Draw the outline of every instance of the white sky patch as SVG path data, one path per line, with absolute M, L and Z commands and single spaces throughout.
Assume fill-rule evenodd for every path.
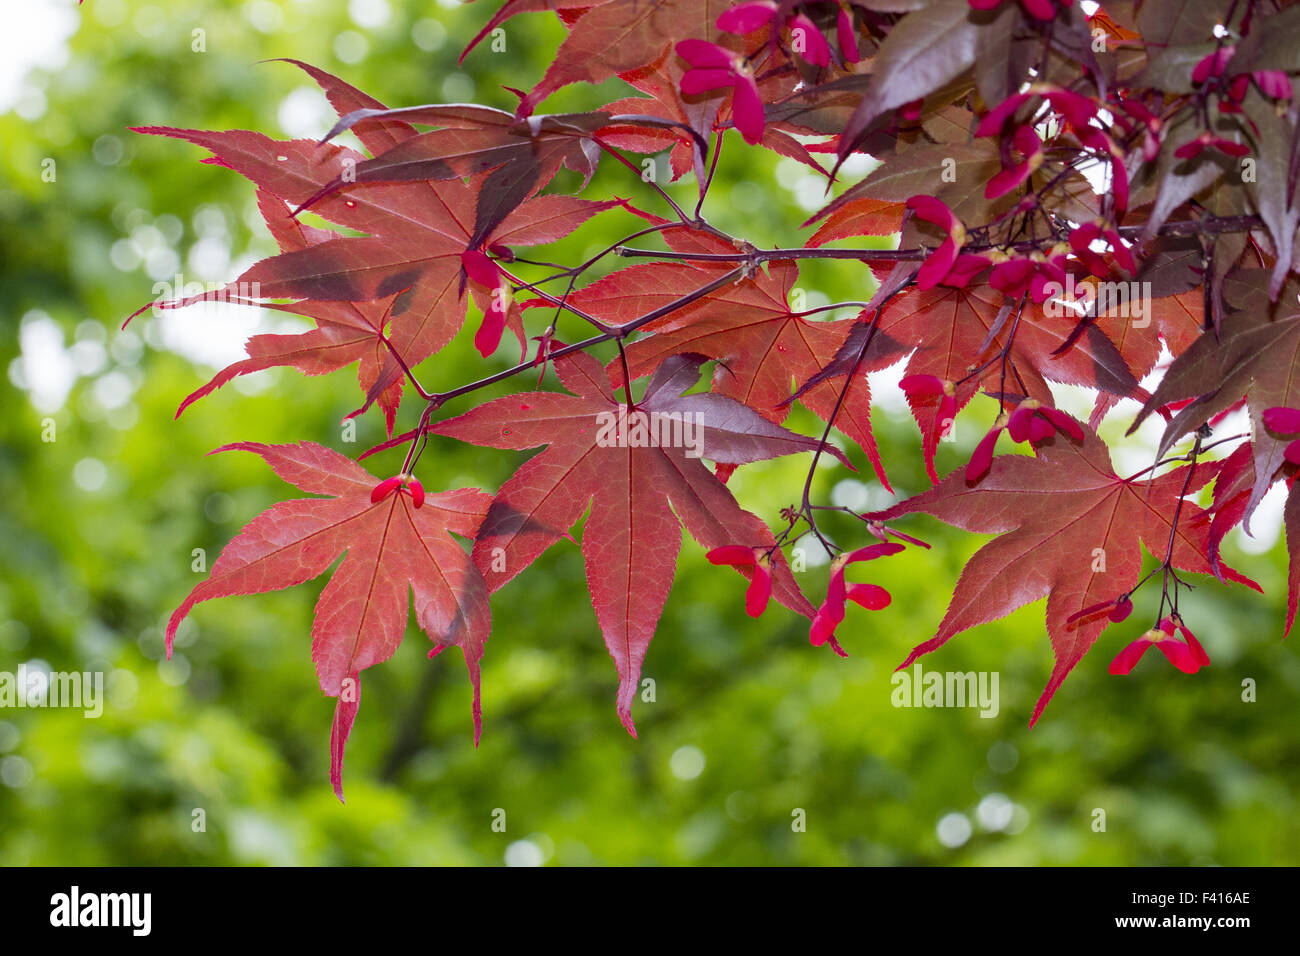
M 283 11 L 279 5 L 269 0 L 254 0 L 246 4 L 244 10 L 246 17 L 256 30 L 264 34 L 270 34 L 279 29 L 283 21 Z
M 814 212 L 826 205 L 829 200 L 825 185 L 825 180 L 810 171 L 796 185 L 793 191 L 793 197 L 797 205 L 804 211 L 810 213 Z
M 952 812 L 941 818 L 936 825 L 936 835 L 940 843 L 947 848 L 957 848 L 968 842 L 973 832 L 973 828 L 969 819 L 964 813 Z
M 107 481 L 108 473 L 106 466 L 98 459 L 88 457 L 78 461 L 73 470 L 73 481 L 82 491 L 93 492 L 101 490 Z
M 1004 831 L 1012 822 L 1016 805 L 1002 793 L 991 793 L 981 800 L 976 810 L 976 816 L 982 828 L 991 831 Z
M 805 534 L 796 541 L 795 548 L 796 552 L 802 551 L 805 568 L 815 568 L 824 566 L 830 563 L 831 556 L 822 543 L 813 534 Z M 885 507 L 893 501 L 891 496 L 881 507 Z
M 788 189 L 794 189 L 798 184 L 809 172 L 804 165 L 789 157 L 784 157 L 778 161 L 775 172 L 779 184 Z
M 352 30 L 345 30 L 336 36 L 333 46 L 336 57 L 344 63 L 353 64 L 357 63 L 364 59 L 369 50 L 369 41 L 361 34 Z
M 194 363 L 218 369 L 246 358 L 245 343 L 252 335 L 266 333 L 294 334 L 313 328 L 307 319 L 218 297 L 179 309 L 160 309 L 139 316 L 146 340 L 152 348 L 172 352 Z M 203 265 L 208 272 L 199 282 L 196 275 L 179 275 L 174 272 L 159 279 L 152 289 L 154 300 L 167 301 L 222 289 L 227 280 L 246 271 L 259 257 L 248 252 L 232 260 L 223 239 L 217 239 L 207 255 L 192 257 L 208 262 L 193 262 L 193 266 Z M 256 298 L 256 292 L 250 287 L 241 289 L 236 283 L 229 295 Z M 250 380 L 239 380 L 241 387 L 257 390 L 257 382 L 265 379 L 255 376 Z M 227 262 L 219 272 L 214 268 L 221 257 Z M 196 253 L 205 240 L 200 240 L 191 250 Z M 257 226 L 266 229 L 259 219 Z
M 421 50 L 432 52 L 441 48 L 446 41 L 447 37 L 446 29 L 436 20 L 426 18 L 418 21 L 413 25 L 411 33 L 413 41 Z
M 385 26 L 391 18 L 391 8 L 387 0 L 350 0 L 348 7 L 349 17 L 357 26 L 370 29 L 375 29 Z
M 1095 193 L 1102 194 L 1110 189 L 1111 168 L 1110 163 L 1097 158 L 1092 158 L 1081 161 L 1076 167 L 1077 172 L 1084 176 Z
M 28 393 L 29 400 L 40 413 L 54 413 L 64 406 L 79 377 L 94 378 L 89 391 L 97 408 L 117 415 L 109 421 L 126 421 L 133 412 L 131 402 L 139 383 L 138 375 L 131 367 L 139 360 L 141 345 L 135 332 L 118 331 L 106 348 L 109 333 L 99 321 L 87 319 L 78 325 L 74 343 L 66 346 L 64 331 L 60 324 L 43 311 L 33 310 L 22 318 L 18 336 L 20 355 L 11 361 L 7 373 L 14 386 Z M 122 367 L 109 369 L 109 354 Z
M 881 164 L 880 160 L 864 153 L 854 153 L 845 159 L 837 175 L 844 181 L 850 181 L 857 177 L 864 177 Z
M 229 242 L 223 237 L 205 236 L 192 245 L 187 256 L 188 269 L 201 281 L 209 281 L 219 279 L 228 272 L 231 260 Z
M 304 85 L 294 90 L 282 99 L 278 107 L 277 118 L 280 127 L 288 137 L 318 139 L 326 133 L 335 122 L 336 116 L 323 92 L 317 87 Z
M 788 191 L 795 202 L 803 211 L 811 213 L 820 210 L 832 200 L 835 191 L 827 192 L 827 180 L 802 163 L 790 157 L 784 157 L 777 163 L 776 176 L 779 184 Z M 880 161 L 868 155 L 856 153 L 846 159 L 837 174 L 838 183 L 844 184 L 856 182 L 880 165 Z
M 902 360 L 888 368 L 868 373 L 868 382 L 874 408 L 884 411 L 888 415 L 898 417 L 911 414 L 906 398 L 898 384 L 906 373 L 907 360 Z
M 93 387 L 94 397 L 101 408 L 108 410 L 123 408 L 130 402 L 135 390 L 130 378 L 120 371 L 112 371 L 95 380 Z
M 504 854 L 504 862 L 509 867 L 541 867 L 545 861 L 543 849 L 531 840 L 525 839 L 512 842 L 507 847 Z
M 90 339 L 83 339 L 74 343 L 69 352 L 74 368 L 78 375 L 87 376 L 98 374 L 106 367 L 108 360 L 108 353 L 102 342 Z
M 255 307 L 219 301 L 198 303 L 185 308 L 160 310 L 154 326 L 157 345 L 191 361 L 220 369 L 247 356 L 243 345 L 251 335 L 270 332 L 289 334 L 308 330 L 312 325 L 305 320 L 283 317 L 272 320 L 270 311 Z
M 5 29 L 0 31 L 0 113 L 8 112 L 18 103 L 27 88 L 26 77 L 30 70 L 39 67 L 53 72 L 66 65 L 69 56 L 68 41 L 81 23 L 75 0 L 42 0 L 36 3 L 9 3 L 5 9 Z
M 1235 527 L 1231 533 L 1232 542 L 1244 552 L 1251 554 L 1267 553 L 1278 543 L 1283 523 L 1283 514 L 1287 493 L 1286 482 L 1278 482 L 1273 485 L 1251 517 L 1250 524 L 1252 534 L 1247 534 L 1243 526 Z
M 46 312 L 32 311 L 23 317 L 19 333 L 21 355 L 10 364 L 9 377 L 17 387 L 25 389 L 37 411 L 53 413 L 62 407 L 77 377 L 77 371 L 72 357 L 64 344 L 64 335 L 60 326 Z
M 690 745 L 686 745 L 675 750 L 670 759 L 670 769 L 674 777 L 680 780 L 692 780 L 699 776 L 704 770 L 706 763 L 705 753 L 697 747 Z
M 834 486 L 831 493 L 831 503 L 838 507 L 845 507 L 861 512 L 869 510 L 871 503 L 871 497 L 870 488 L 864 483 L 855 479 L 843 479 Z

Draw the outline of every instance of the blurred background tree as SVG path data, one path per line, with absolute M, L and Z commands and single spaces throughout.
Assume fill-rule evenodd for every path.
M 276 137 L 320 137 L 333 118 L 313 82 L 289 64 L 256 61 L 291 56 L 324 67 L 392 105 L 473 100 L 504 108 L 539 77 L 564 30 L 549 13 L 511 20 L 500 53 L 483 44 L 458 68 L 457 55 L 490 14 L 491 4 L 387 0 L 89 0 L 47 0 L 10 11 L 0 50 L 0 283 L 5 415 L 0 421 L 0 670 L 104 671 L 109 702 L 97 721 L 72 710 L 0 709 L 0 864 L 1294 864 L 1300 861 L 1300 746 L 1293 721 L 1300 701 L 1300 658 L 1281 639 L 1286 568 L 1272 507 L 1245 555 L 1234 533 L 1228 558 L 1265 585 L 1267 598 L 1207 582 L 1184 605 L 1215 664 L 1188 678 L 1151 656 L 1130 679 L 1108 677 L 1105 664 L 1155 610 L 1146 606 L 1100 641 L 1031 733 L 1026 722 L 1051 666 L 1040 604 L 983 627 L 921 661 L 927 669 L 1000 672 L 1001 708 L 988 720 L 973 710 L 893 708 L 890 671 L 938 623 L 960 567 L 981 542 L 924 519 L 907 526 L 934 544 L 871 566 L 895 602 L 882 613 L 853 610 L 840 632 L 849 660 L 809 647 L 805 623 L 782 611 L 747 620 L 739 580 L 689 543 L 646 667 L 656 699 L 636 705 L 640 740 L 628 738 L 614 715 L 615 674 L 595 626 L 577 548 L 561 545 L 494 599 L 494 632 L 484 663 L 484 742 L 473 748 L 467 680 L 455 659 L 425 660 L 426 639 L 413 628 L 395 659 L 367 673 L 366 699 L 349 747 L 346 807 L 327 785 L 330 700 L 319 694 L 309 658 L 310 622 L 319 583 L 199 609 L 165 662 L 160 626 L 195 581 L 195 548 L 210 562 L 244 522 L 274 501 L 297 495 L 250 455 L 203 456 L 225 441 L 318 441 L 354 455 L 384 437 L 376 412 L 360 419 L 355 444 L 344 443 L 340 420 L 358 404 L 352 380 L 263 372 L 226 387 L 172 421 L 178 401 L 239 354 L 248 333 L 286 326 L 283 318 L 235 307 L 143 316 L 122 332 L 122 318 L 158 294 L 155 283 L 226 281 L 274 247 L 257 218 L 252 187 L 229 170 L 199 164 L 201 150 L 128 132 L 145 124 L 256 129 Z M 730 141 L 705 214 L 761 246 L 805 238 L 797 226 L 824 201 L 823 183 L 801 166 Z M 446 442 L 432 444 L 419 466 L 426 487 L 497 487 L 523 457 Z M 916 430 L 892 391 L 881 390 L 877 426 L 891 476 L 901 494 L 925 488 Z M 798 492 L 806 462 L 794 459 L 744 467 L 731 483 L 742 503 L 770 519 Z M 801 278 L 808 306 L 866 296 L 866 271 L 846 264 L 810 263 Z M 865 471 L 820 470 L 817 493 L 840 504 L 881 506 L 890 499 Z M 419 370 L 428 387 L 446 387 L 478 376 L 470 332 Z M 662 211 L 641 181 L 607 162 L 588 193 Z M 617 238 L 624 223 L 607 215 L 547 255 L 568 262 Z M 585 109 L 628 92 L 620 83 L 563 89 L 546 108 Z M 940 468 L 953 468 L 987 425 L 977 402 Z M 1151 459 L 1142 434 L 1117 455 L 1131 472 Z M 825 587 L 824 559 L 802 574 L 812 593 Z M 383 474 L 401 466 L 397 451 L 370 463 Z M 1257 701 L 1243 702 L 1243 680 L 1257 682 Z M 684 202 L 695 186 L 671 187 Z

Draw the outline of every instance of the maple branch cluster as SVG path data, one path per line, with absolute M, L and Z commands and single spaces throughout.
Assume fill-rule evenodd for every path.
M 310 332 L 252 337 L 247 356 L 186 399 L 181 408 L 239 375 L 283 364 L 314 375 L 357 364 L 365 411 L 377 404 L 390 437 L 362 456 L 406 446 L 401 472 L 383 481 L 323 446 L 240 444 L 313 498 L 285 501 L 252 520 L 172 618 L 167 637 L 198 601 L 290 586 L 320 575 L 346 550 L 317 607 L 312 650 L 322 691 L 338 698 L 331 746 L 333 782 L 341 798 L 342 751 L 360 702 L 360 671 L 391 656 L 405 631 L 409 593 L 433 651 L 459 647 L 473 681 L 475 734 L 480 731 L 478 669 L 490 628 L 489 599 L 587 515 L 581 542 L 596 619 L 618 670 L 617 710 L 628 731 L 642 664 L 672 583 L 683 530 L 749 581 L 744 607 L 756 617 L 774 600 L 808 619 L 810 643 L 845 653 L 836 635 L 849 601 L 878 612 L 891 601 L 881 586 L 846 579 L 850 569 L 928 545 L 893 524 L 918 512 L 993 538 L 969 560 L 938 629 L 901 666 L 966 630 L 1043 597 L 1055 664 L 1030 724 L 1109 624 L 1128 619 L 1137 590 L 1159 578 L 1162 590 L 1153 626 L 1114 657 L 1111 673 L 1127 674 L 1151 645 L 1189 674 L 1210 661 L 1177 610 L 1188 573 L 1259 587 L 1220 560 L 1223 537 L 1250 518 L 1270 488 L 1300 471 L 1300 250 L 1298 244 L 1300 4 L 1251 0 L 1149 0 L 1081 5 L 1068 0 L 752 0 L 551 0 L 569 32 L 542 78 L 512 112 L 471 104 L 389 108 L 340 79 L 302 62 L 340 116 L 322 141 L 276 141 L 256 132 L 145 127 L 140 132 L 187 140 L 257 186 L 259 207 L 281 250 L 213 293 L 152 306 L 171 309 L 253 287 L 250 303 L 314 319 Z M 720 152 L 726 143 L 793 159 L 841 190 L 803 226 L 817 228 L 802 244 L 762 250 L 704 218 Z M 816 501 L 813 476 L 826 455 L 853 467 L 832 431 L 863 455 L 883 487 L 893 492 L 872 430 L 869 374 L 899 365 L 932 489 L 867 514 Z M 471 488 L 427 493 L 414 473 L 429 441 L 448 438 L 506 450 L 543 447 L 492 495 Z M 739 466 L 799 452 L 812 455 L 802 491 L 775 532 L 736 501 L 726 482 Z M 484 360 L 517 344 L 518 361 L 444 393 L 426 391 L 416 372 L 459 335 L 472 305 L 481 316 L 472 340 Z M 1124 400 L 1140 406 L 1129 432 L 1155 414 L 1165 423 L 1153 467 L 1121 478 L 1097 429 Z M 842 259 L 873 292 L 866 300 L 797 310 L 790 303 L 802 259 Z M 597 217 L 627 221 L 626 236 L 575 266 L 550 264 L 523 251 L 557 242 Z M 602 158 L 627 168 L 657 214 L 621 198 L 579 198 L 553 188 L 561 169 L 576 174 L 585 193 Z M 957 416 L 978 396 L 990 426 L 966 465 L 940 478 L 935 455 Z M 617 77 L 634 93 L 586 113 L 540 114 L 536 108 L 558 88 Z M 786 550 L 815 539 L 832 555 L 826 596 L 814 605 L 795 578 Z M 446 419 L 447 403 L 524 375 L 553 370 L 563 390 L 514 391 Z M 690 211 L 628 157 L 666 153 L 673 181 L 694 177 L 699 197 Z M 1300 495 L 1288 492 L 1289 630 L 1300 594 Z M 1086 422 L 1058 407 L 1049 382 L 1087 387 L 1096 397 Z M 818 523 L 831 512 L 858 520 L 864 540 L 842 547 Z M 540 7 L 530 0 L 506 0 L 462 55 L 503 22 Z M 783 427 L 796 402 L 824 421 L 819 438 Z M 1211 441 L 1213 428 L 1244 406 L 1250 433 Z M 394 435 L 406 389 L 421 402 L 414 427 Z M 860 180 L 844 185 L 846 160 L 866 155 L 880 162 Z M 894 235 L 897 249 L 860 248 L 855 238 Z M 858 316 L 828 322 L 819 313 L 849 306 Z M 612 341 L 618 354 L 602 364 L 592 350 Z M 1031 453 L 996 455 L 1004 437 Z M 564 343 L 561 322 L 591 333 Z M 1143 575 L 1143 545 L 1158 565 Z M 339 142 L 348 130 L 366 152 Z

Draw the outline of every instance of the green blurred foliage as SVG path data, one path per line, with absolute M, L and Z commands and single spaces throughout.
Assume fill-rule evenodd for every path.
M 561 544 L 494 599 L 495 629 L 483 666 L 485 734 L 473 747 L 468 683 L 454 654 L 426 661 L 427 639 L 414 628 L 393 660 L 366 673 L 364 703 L 349 748 L 344 806 L 329 791 L 327 745 L 333 701 L 319 694 L 309 656 L 311 614 L 321 583 L 201 607 L 184 627 L 172 662 L 163 661 L 160 624 L 195 581 L 194 548 L 211 560 L 247 519 L 292 492 L 251 455 L 204 456 L 226 441 L 318 441 L 353 454 L 383 438 L 377 413 L 359 419 L 355 444 L 344 443 L 339 421 L 358 404 L 354 381 L 267 372 L 218 391 L 173 422 L 176 404 L 212 372 L 173 351 L 160 321 L 147 314 L 120 332 L 121 321 L 177 270 L 214 282 L 274 248 L 252 216 L 253 188 L 188 145 L 127 132 L 144 124 L 256 129 L 280 137 L 320 100 L 306 76 L 270 57 L 298 57 L 336 73 L 392 105 L 473 99 L 509 109 L 512 87 L 536 82 L 563 31 L 547 13 L 508 23 L 504 54 L 481 45 L 459 69 L 456 55 L 489 14 L 488 5 L 360 0 L 152 3 L 88 0 L 62 69 L 32 73 L 21 107 L 0 116 L 0 289 L 5 327 L 0 463 L 0 671 L 41 660 L 54 670 L 106 672 L 109 704 L 98 720 L 72 710 L 0 710 L 0 864 L 683 864 L 1233 864 L 1298 862 L 1300 660 L 1281 640 L 1285 556 L 1231 556 L 1266 587 L 1266 597 L 1204 581 L 1185 606 L 1215 665 L 1188 678 L 1151 655 L 1129 679 L 1108 677 L 1105 663 L 1153 611 L 1144 594 L 1129 625 L 1114 628 L 1064 685 L 1035 731 L 1026 724 L 1051 665 L 1040 603 L 967 634 L 922 662 L 927 669 L 999 672 L 1000 712 L 892 707 L 891 668 L 936 626 L 963 562 L 981 542 L 921 518 L 907 528 L 934 543 L 869 568 L 895 599 L 885 612 L 851 611 L 840 633 L 850 659 L 808 646 L 805 623 L 780 610 L 747 620 L 739 580 L 689 541 L 646 668 L 656 700 L 637 703 L 639 739 L 627 737 L 614 715 L 615 674 L 594 622 L 577 547 Z M 729 138 L 706 215 L 760 245 L 797 242 L 820 190 L 795 166 Z M 419 464 L 426 487 L 497 487 L 525 456 L 435 441 Z M 799 493 L 805 461 L 748 465 L 731 481 L 740 501 L 770 519 Z M 924 488 L 916 428 L 903 416 L 877 413 L 878 435 L 897 489 Z M 811 304 L 864 298 L 871 286 L 864 269 L 816 262 L 802 276 Z M 468 333 L 418 371 L 430 388 L 460 384 L 482 373 Z M 51 338 L 71 391 L 37 400 L 19 353 Z M 632 231 L 629 215 L 611 212 L 545 255 L 567 263 Z M 664 211 L 645 184 L 607 161 L 588 193 Z M 816 492 L 889 498 L 838 466 L 819 471 Z M 565 88 L 547 108 L 588 109 L 619 89 Z M 942 446 L 940 469 L 956 466 L 982 428 L 975 411 L 962 444 Z M 824 565 L 800 574 L 810 594 L 825 587 Z M 378 475 L 400 467 L 399 450 L 369 461 Z M 830 524 L 842 544 L 861 540 L 849 524 Z M 669 187 L 680 202 L 694 202 L 693 183 Z M 1242 702 L 1243 679 L 1257 681 L 1258 702 Z M 398 427 L 411 427 L 418 409 L 407 403 Z M 814 434 L 814 420 L 796 414 L 790 424 Z M 1106 811 L 1106 832 L 1094 832 L 1095 809 Z

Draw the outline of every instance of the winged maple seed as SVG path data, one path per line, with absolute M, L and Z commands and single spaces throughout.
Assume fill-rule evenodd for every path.
M 360 671 L 391 656 L 405 630 L 408 592 L 434 651 L 460 646 L 471 676 L 476 741 L 481 723 L 478 667 L 490 625 L 488 600 L 585 518 L 580 545 L 597 625 L 618 672 L 617 713 L 630 734 L 637 679 L 673 582 L 685 529 L 717 564 L 746 578 L 745 612 L 757 618 L 775 601 L 808 620 L 810 643 L 840 652 L 849 603 L 891 616 L 889 591 L 847 575 L 890 569 L 875 560 L 930 546 L 894 524 L 922 512 L 965 531 L 994 535 L 966 564 L 936 632 L 901 665 L 1043 596 L 1055 663 L 1030 725 L 1109 625 L 1126 621 L 1160 582 L 1154 627 L 1117 653 L 1109 670 L 1127 675 L 1150 646 L 1189 674 L 1209 661 L 1178 612 L 1188 573 L 1259 587 L 1223 562 L 1222 546 L 1233 527 L 1247 531 L 1270 487 L 1287 484 L 1288 631 L 1300 602 L 1300 245 L 1300 113 L 1293 101 L 1300 5 L 1147 3 L 1089 10 L 1068 0 L 933 0 L 925 4 L 827 0 L 505 0 L 464 52 L 512 17 L 554 11 L 567 32 L 554 58 L 512 112 L 476 103 L 390 107 L 316 67 L 290 59 L 323 89 L 339 118 L 320 140 L 277 140 L 256 132 L 144 127 L 139 132 L 190 142 L 251 183 L 278 252 L 217 289 L 150 304 L 164 310 L 217 299 L 312 319 L 309 332 L 253 336 L 246 355 L 183 400 L 180 411 L 237 376 L 280 365 L 314 376 L 356 364 L 363 412 L 378 405 L 388 437 L 361 457 L 405 446 L 406 459 L 382 480 L 322 445 L 230 445 L 261 455 L 280 476 L 317 497 L 279 503 L 244 528 L 172 618 L 167 637 L 197 602 L 301 584 L 347 553 L 320 598 L 313 627 L 313 657 L 323 692 L 337 698 L 330 763 L 340 797 L 343 748 L 357 713 Z M 725 151 L 771 150 L 827 190 L 869 156 L 877 163 L 809 217 L 806 241 L 767 249 L 711 223 Z M 821 503 L 820 465 L 863 458 L 892 495 L 873 422 L 872 375 L 897 367 L 931 489 L 870 512 Z M 447 439 L 507 450 L 541 448 L 490 495 L 473 489 L 434 492 L 436 465 L 416 471 L 427 444 Z M 742 466 L 807 451 L 807 471 L 772 527 L 737 501 L 726 481 Z M 1140 406 L 1131 428 L 1158 414 L 1165 427 L 1150 469 L 1120 478 L 1098 431 L 1129 400 Z M 786 550 L 807 538 L 833 554 L 824 598 L 815 606 L 797 580 Z M 420 384 L 427 364 L 449 370 L 446 352 L 476 309 L 466 383 L 437 393 Z M 533 252 L 595 225 L 607 230 L 572 267 Z M 802 301 L 831 265 L 864 301 Z M 596 109 L 555 115 L 537 112 L 552 94 L 575 83 Z M 650 213 L 615 195 L 587 198 L 613 172 L 658 206 Z M 1059 384 L 1088 390 L 1094 405 L 1085 423 L 1058 404 Z M 445 419 L 443 406 L 492 386 L 508 391 Z M 787 430 L 797 403 L 820 419 L 818 438 Z M 672 182 L 695 176 L 693 205 L 658 181 L 662 153 Z M 979 422 L 971 449 L 956 440 L 958 416 Z M 1215 435 L 1243 407 L 1249 434 Z M 507 332 L 520 346 L 517 364 L 499 364 Z M 1026 453 L 995 455 L 1003 432 Z M 508 390 L 535 371 L 537 391 Z M 542 390 L 551 368 L 566 391 Z M 413 420 L 395 437 L 404 400 Z M 611 102 L 606 82 L 628 85 Z
M 1284 407 L 1273 407 L 1265 410 L 1262 416 L 1263 423 L 1269 431 L 1282 436 L 1300 435 L 1300 409 Z M 1291 464 L 1300 464 L 1300 439 L 1287 444 L 1283 452 L 1284 459 Z
M 1125 647 L 1110 664 L 1109 673 L 1116 675 L 1128 675 L 1148 649 L 1153 646 L 1158 648 L 1171 664 L 1184 673 L 1195 673 L 1203 666 L 1209 666 L 1210 659 L 1195 636 L 1183 623 L 1181 618 L 1176 616 L 1163 618 L 1159 625 Z M 1174 638 L 1175 627 L 1183 635 L 1183 642 Z
M 835 638 L 834 631 L 845 617 L 846 599 L 872 610 L 880 610 L 889 605 L 892 597 L 883 587 L 870 584 L 845 584 L 845 571 L 848 565 L 897 553 L 903 550 L 903 546 L 892 543 L 884 543 L 864 547 L 838 556 L 831 562 L 831 575 L 826 598 L 813 618 L 809 639 L 814 647 L 829 642 L 838 655 L 847 656 Z
M 408 475 L 403 474 L 381 481 L 371 492 L 371 503 L 378 503 L 395 492 L 410 494 L 413 506 L 418 509 L 423 506 L 425 499 L 425 494 L 422 484 L 416 479 Z
M 710 550 L 706 556 L 710 563 L 752 569 L 750 583 L 746 593 L 746 613 L 752 617 L 759 617 L 767 608 L 772 593 L 772 579 L 770 549 L 748 547 L 740 545 L 724 545 Z
M 1034 443 L 1044 441 L 1060 431 L 1079 441 L 1084 439 L 1082 428 L 1072 417 L 1052 407 L 1042 405 L 1034 399 L 1026 398 L 1019 402 L 1014 413 L 1000 415 L 994 426 L 978 444 L 967 466 L 966 477 L 968 482 L 975 482 L 987 472 L 992 463 L 994 448 L 998 437 L 1005 428 L 1013 441 Z

